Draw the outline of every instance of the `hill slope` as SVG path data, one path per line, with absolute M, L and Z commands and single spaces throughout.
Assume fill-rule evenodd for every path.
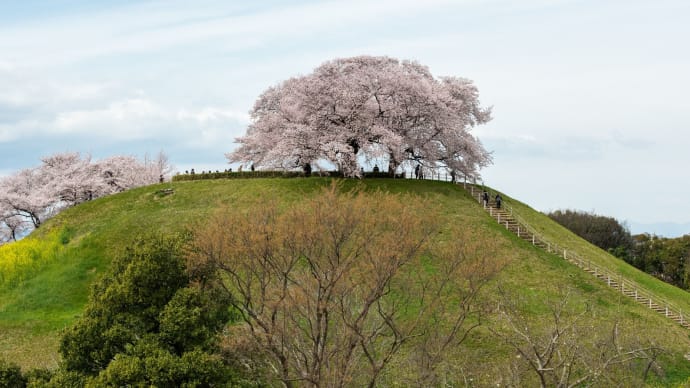
M 111 259 L 136 238 L 153 230 L 179 231 L 204 221 L 219 206 L 225 205 L 241 207 L 261 196 L 275 197 L 286 203 L 297 201 L 329 183 L 327 178 L 291 179 L 251 179 L 179 182 L 146 187 L 83 204 L 64 211 L 25 240 L 0 248 L 0 267 L 4 272 L 0 288 L 0 355 L 27 368 L 39 366 L 54 367 L 57 362 L 57 340 L 60 331 L 78 315 L 86 302 L 89 284 L 106 268 Z M 589 305 L 595 314 L 590 323 L 593 330 L 609 330 L 613 321 L 630 331 L 645 333 L 645 337 L 666 350 L 658 362 L 664 371 L 657 382 L 668 383 L 684 382 L 690 375 L 690 364 L 683 356 L 690 351 L 690 342 L 687 331 L 615 292 L 578 268 L 521 240 L 494 222 L 461 187 L 441 182 L 409 180 L 368 179 L 363 181 L 345 181 L 345 187 L 361 184 L 368 190 L 380 189 L 396 193 L 421 195 L 421 200 L 435 202 L 444 208 L 445 217 L 438 222 L 458 224 L 482 244 L 491 245 L 497 259 L 508 263 L 499 276 L 484 289 L 483 300 L 489 305 L 497 302 L 497 289 L 506 290 L 521 297 L 523 313 L 541 321 L 550 314 L 546 306 L 567 294 L 570 305 Z M 690 299 L 688 294 L 644 274 L 585 242 L 548 218 L 517 201 L 504 196 L 505 201 L 542 234 L 606 267 L 616 271 L 646 286 L 677 305 L 690 308 Z M 497 375 L 512 353 L 488 330 L 479 328 L 464 345 L 464 352 L 485 365 L 486 381 Z M 35 252 L 20 263 L 13 251 Z M 495 312 L 488 312 L 488 322 L 498 319 Z M 160 189 L 172 189 L 172 194 L 161 193 Z

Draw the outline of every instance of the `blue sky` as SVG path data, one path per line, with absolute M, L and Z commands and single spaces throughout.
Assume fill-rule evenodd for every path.
M 0 175 L 37 164 L 40 156 L 63 151 L 90 153 L 97 158 L 115 154 L 152 155 L 164 149 L 178 169 L 225 169 L 224 153 L 234 149 L 234 138 L 244 133 L 253 102 L 264 89 L 294 75 L 305 74 L 331 58 L 367 54 L 416 60 L 429 67 L 433 74 L 460 76 L 476 81 L 483 104 L 494 107 L 494 120 L 474 132 L 494 154 L 495 164 L 482 172 L 487 183 L 543 211 L 570 208 L 592 211 L 629 221 L 635 231 L 665 232 L 637 224 L 689 223 L 690 159 L 690 50 L 686 49 L 690 31 L 690 3 L 683 1 L 458 0 L 306 1 L 156 1 L 0 0 Z

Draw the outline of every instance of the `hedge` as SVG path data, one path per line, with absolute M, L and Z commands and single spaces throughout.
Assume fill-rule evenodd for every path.
M 216 179 L 236 179 L 259 178 L 290 178 L 305 177 L 304 172 L 298 171 L 263 171 L 253 171 L 231 172 L 227 171 L 221 172 L 206 172 L 191 174 L 178 174 L 172 177 L 172 181 L 186 181 Z M 327 171 L 325 172 L 312 172 L 311 176 L 322 176 L 343 178 L 342 172 L 336 171 Z M 363 178 L 392 178 L 387 172 L 365 172 Z M 396 174 L 395 178 L 404 178 L 404 174 Z

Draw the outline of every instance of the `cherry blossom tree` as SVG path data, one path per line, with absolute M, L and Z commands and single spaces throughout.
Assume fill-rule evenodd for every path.
M 0 182 L 0 201 L 4 210 L 4 218 L 18 217 L 23 219 L 34 227 L 39 227 L 44 219 L 51 215 L 55 201 L 53 192 L 54 188 L 50 186 L 48 181 L 40 169 L 35 168 L 33 169 L 24 169 L 13 175 L 3 178 Z
M 14 214 L 10 209 L 0 204 L 0 245 L 11 241 L 15 241 L 27 231 L 27 225 L 22 217 Z
M 45 184 L 52 190 L 50 197 L 54 199 L 58 198 L 63 205 L 68 206 L 80 203 L 93 198 L 95 189 L 98 185 L 99 179 L 96 167 L 91 164 L 91 156 L 87 155 L 83 159 L 79 153 L 58 153 L 42 159 L 42 164 L 38 170 L 43 175 Z
M 265 91 L 257 100 L 251 114 L 252 121 L 245 136 L 238 138 L 239 147 L 233 152 L 226 155 L 230 162 L 251 163 L 263 168 L 297 168 L 323 159 L 337 165 L 348 176 L 359 176 L 358 157 L 366 160 L 387 158 L 391 174 L 401 165 L 411 167 L 420 164 L 427 168 L 443 168 L 476 177 L 480 169 L 491 163 L 491 155 L 470 132 L 473 127 L 487 122 L 491 119 L 490 108 L 483 108 L 479 103 L 477 87 L 470 80 L 454 77 L 434 78 L 426 67 L 412 61 L 402 61 L 387 57 L 360 56 L 333 60 L 323 64 L 308 75 L 289 79 Z
M 95 168 L 98 178 L 98 183 L 96 187 L 97 196 L 102 196 L 124 191 L 128 189 L 158 182 L 160 172 L 153 163 L 142 163 L 132 156 L 113 156 L 100 161 L 95 164 Z
M 155 160 L 146 159 L 142 162 L 132 156 L 113 156 L 94 163 L 89 155 L 83 157 L 78 153 L 59 153 L 42 158 L 41 166 L 22 170 L 12 175 L 0 179 L 0 242 L 12 241 L 29 230 L 40 227 L 43 221 L 65 208 L 99 197 L 158 182 L 160 178 L 169 173 L 170 167 L 167 156 L 162 151 Z

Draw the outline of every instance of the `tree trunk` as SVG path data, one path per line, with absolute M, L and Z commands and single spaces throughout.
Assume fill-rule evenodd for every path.
M 395 178 L 395 172 L 399 164 L 395 159 L 392 154 L 389 154 L 389 160 L 388 173 L 391 177 Z

